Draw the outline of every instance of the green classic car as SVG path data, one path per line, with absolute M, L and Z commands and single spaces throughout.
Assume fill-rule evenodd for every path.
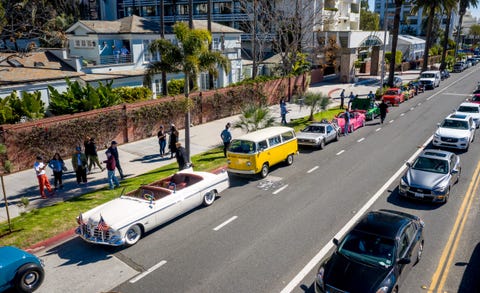
M 359 98 L 354 99 L 351 105 L 351 109 L 353 110 L 357 110 L 364 111 L 365 115 L 367 121 L 372 120 L 376 118 L 380 115 L 380 111 L 377 104 L 373 101 L 367 97 L 363 98 L 357 97 Z

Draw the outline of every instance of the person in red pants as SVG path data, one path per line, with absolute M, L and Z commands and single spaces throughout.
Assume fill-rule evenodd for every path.
M 48 188 L 47 189 L 50 194 L 50 195 L 54 195 L 54 193 L 47 177 L 45 169 L 48 166 L 43 162 L 43 158 L 41 156 L 37 156 L 34 165 L 34 170 L 35 170 L 39 185 L 40 193 L 41 197 L 44 199 L 48 198 L 45 194 L 45 188 Z

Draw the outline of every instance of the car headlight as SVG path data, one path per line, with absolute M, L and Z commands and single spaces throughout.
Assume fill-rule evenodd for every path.
M 386 286 L 384 286 L 380 288 L 375 292 L 378 293 L 387 293 L 389 288 Z
M 434 136 L 435 139 L 440 139 L 441 137 L 439 134 L 435 133 Z
M 400 180 L 400 187 L 404 189 L 406 189 L 408 186 L 408 184 L 407 184 L 405 179 L 404 178 L 403 176 Z
M 432 193 L 438 193 L 442 194 L 446 191 L 447 187 L 448 186 L 436 186 L 438 187 L 434 187 L 432 191 L 434 192 Z
M 325 270 L 323 266 L 321 266 L 318 271 L 317 274 L 316 281 L 319 286 L 323 289 L 324 287 L 324 276 Z
M 250 167 L 251 166 L 251 162 L 249 161 L 245 164 Z
M 464 138 L 460 138 L 459 141 L 466 142 L 464 141 L 468 141 L 468 137 L 462 137 Z
M 230 164 L 231 162 L 231 160 L 229 159 L 227 159 L 227 164 Z

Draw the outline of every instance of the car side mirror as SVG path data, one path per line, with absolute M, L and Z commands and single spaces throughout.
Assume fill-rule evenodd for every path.
M 451 174 L 456 174 L 460 172 L 456 169 L 452 169 L 451 172 Z
M 339 240 L 335 238 L 333 238 L 332 241 L 335 246 L 338 246 L 339 244 Z
M 409 264 L 411 263 L 411 259 L 409 258 L 402 258 L 398 260 L 398 264 L 403 264 L 401 265 L 405 264 Z
M 406 165 L 409 169 L 411 167 L 411 163 L 410 162 L 406 162 Z
M 437 127 L 440 127 L 441 124 L 439 123 L 437 123 Z

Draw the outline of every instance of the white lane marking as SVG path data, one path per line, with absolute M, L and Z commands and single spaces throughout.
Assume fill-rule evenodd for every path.
M 166 260 L 162 260 L 162 261 L 152 267 L 146 271 L 140 274 L 134 278 L 129 281 L 129 282 L 133 284 L 134 283 L 138 281 L 155 270 L 159 268 L 168 262 Z
M 314 171 L 320 167 L 318 166 L 316 166 L 311 169 L 306 172 L 309 173 L 310 173 Z
M 410 110 L 413 111 L 414 109 L 414 107 L 411 107 Z
M 238 218 L 238 216 L 234 216 L 224 222 L 213 229 L 215 231 L 217 231 L 224 227 L 226 225 Z
M 363 137 L 358 140 L 356 141 L 358 142 L 360 142 L 366 139 Z
M 445 93 L 445 94 L 457 96 L 473 96 L 473 94 L 465 93 L 467 94 L 452 93 Z
M 343 153 L 344 152 L 346 151 L 344 150 L 339 151 L 336 155 L 337 155 L 337 156 Z
M 433 96 L 431 96 L 426 99 L 426 100 L 430 100 Z
M 406 113 L 401 113 L 400 116 L 404 116 L 405 114 Z
M 372 196 L 369 200 L 350 220 L 333 238 L 341 239 L 353 226 L 359 219 L 375 202 L 387 189 L 404 171 L 407 167 L 404 163 L 389 180 Z M 331 238 L 328 242 L 309 262 L 287 285 L 280 293 L 290 293 L 305 277 L 326 255 L 334 246 Z M 433 137 L 434 136 L 430 136 L 427 140 L 408 160 L 410 162 L 426 147 Z
M 377 132 L 381 130 L 381 126 L 379 129 L 378 127 L 375 131 Z
M 275 195 L 282 191 L 289 186 L 288 185 L 287 183 L 286 185 L 285 185 L 273 192 L 274 196 Z
M 394 122 L 394 120 L 390 120 L 389 122 L 390 124 Z
M 420 102 L 416 105 L 420 106 L 422 103 Z

